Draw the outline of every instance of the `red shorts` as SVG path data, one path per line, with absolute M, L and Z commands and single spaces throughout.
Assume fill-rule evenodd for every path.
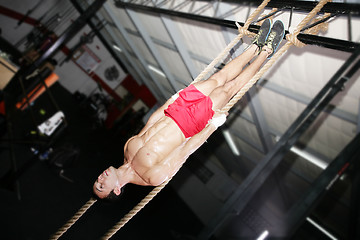
M 203 130 L 203 129 L 207 124 L 214 114 L 212 107 L 213 104 L 210 98 L 199 91 L 192 84 L 186 88 L 179 93 L 179 97 L 173 102 L 175 103 L 170 104 L 166 110 L 164 110 L 165 116 L 169 117 L 176 122 L 180 129 L 182 131 L 186 138 L 191 137 Z

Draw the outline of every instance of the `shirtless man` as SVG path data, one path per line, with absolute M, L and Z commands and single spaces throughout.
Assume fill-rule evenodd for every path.
M 272 25 L 270 20 L 266 20 L 262 25 L 257 36 L 251 45 L 238 57 L 233 60 L 218 72 L 212 75 L 209 79 L 192 84 L 169 99 L 164 105 L 154 112 L 138 135 L 131 137 L 124 146 L 124 164 L 118 168 L 109 167 L 98 177 L 93 186 L 94 193 L 100 198 L 107 198 L 113 195 L 120 195 L 123 187 L 128 183 L 146 186 L 157 186 L 173 176 L 179 169 L 190 155 L 201 146 L 214 131 L 225 122 L 226 116 L 218 111 L 224 107 L 229 101 L 257 72 L 266 59 L 273 55 L 284 36 L 284 27 L 282 21 L 277 21 Z M 255 57 L 257 58 L 247 67 L 243 70 L 246 64 Z

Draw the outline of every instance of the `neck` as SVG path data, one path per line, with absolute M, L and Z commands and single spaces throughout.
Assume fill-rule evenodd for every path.
M 121 166 L 117 169 L 117 176 L 118 182 L 121 188 L 128 183 L 131 183 L 133 178 L 134 178 L 134 171 L 131 166 L 130 164 L 125 164 Z

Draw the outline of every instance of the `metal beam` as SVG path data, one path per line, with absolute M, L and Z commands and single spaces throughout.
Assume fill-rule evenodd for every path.
M 132 76 L 134 76 L 137 74 L 138 74 L 142 81 L 151 91 L 154 95 L 158 101 L 161 101 L 161 97 L 158 95 L 158 91 L 156 91 L 148 81 L 148 78 L 141 72 L 143 71 L 136 71 L 137 67 L 135 63 L 131 60 L 132 58 L 131 54 L 130 54 L 122 43 L 116 36 L 111 26 L 107 25 L 106 24 L 105 28 L 113 39 L 115 44 L 120 47 L 123 53 L 127 59 L 128 61 L 128 63 L 124 62 L 125 65 L 131 65 L 127 67 L 127 68 Z
M 263 146 L 257 144 L 253 141 L 251 140 L 240 131 L 234 130 L 236 129 L 231 129 L 231 134 L 238 138 L 256 150 L 262 154 L 266 155 L 265 154 L 265 150 L 261 147 Z M 250 123 L 254 124 L 253 122 Z
M 105 9 L 111 18 L 117 28 L 120 32 L 127 43 L 135 54 L 138 59 L 141 63 L 147 73 L 158 88 L 161 93 L 164 100 L 167 99 L 167 95 L 165 91 L 165 90 L 161 84 L 159 84 L 154 74 L 148 67 L 146 62 L 140 52 L 135 45 L 128 35 L 127 31 L 125 29 L 115 15 L 112 10 L 108 3 L 104 4 Z
M 88 19 L 89 19 L 94 16 L 94 15 L 102 6 L 106 1 L 107 0 L 96 0 L 84 11 L 82 15 L 80 15 L 64 33 L 54 42 L 50 48 L 45 51 L 33 64 L 28 67 L 21 69 L 21 73 L 22 72 L 26 73 L 24 74 L 31 73 L 34 71 L 43 64 L 46 60 L 54 55 L 60 48 L 60 47 L 74 37 L 86 24 Z
M 96 26 L 91 19 L 88 19 L 87 24 L 91 27 L 92 31 L 94 31 L 96 35 L 104 45 L 111 55 L 115 60 L 121 67 L 124 71 L 126 73 L 128 73 L 128 71 L 126 67 L 121 60 L 117 55 L 114 50 L 112 46 L 109 45 L 109 44 L 104 37 L 100 32 Z M 85 11 L 76 0 L 70 0 L 73 5 L 80 14 L 81 16 Z
M 354 166 L 351 172 L 351 181 L 352 179 L 351 185 L 351 189 L 350 208 L 348 209 L 351 209 L 349 216 L 349 223 L 348 234 L 347 239 L 360 239 L 360 209 L 359 205 L 360 197 L 360 161 L 359 163 L 360 155 L 356 158 L 352 158 L 356 160 L 355 161 Z M 357 145 L 360 146 L 360 143 Z M 360 135 L 359 132 L 358 135 Z
M 168 16 L 166 16 L 160 15 L 162 21 L 163 21 L 164 25 L 177 49 L 191 77 L 194 79 L 198 76 L 199 72 L 197 70 L 194 66 L 192 59 L 184 44 L 184 42 L 180 34 L 178 33 L 179 31 L 175 24 L 174 24 L 172 19 Z
M 156 60 L 161 68 L 173 89 L 174 93 L 178 91 L 180 89 L 177 85 L 170 70 L 166 63 L 161 56 L 160 52 L 157 49 L 146 30 L 141 21 L 138 17 L 136 12 L 132 10 L 126 9 L 125 10 L 132 21 L 138 30 L 138 31 L 142 37 L 142 38 L 148 47 L 153 56 Z
M 305 105 L 309 104 L 311 100 L 310 98 L 304 96 L 299 93 L 295 92 L 290 89 L 285 88 L 275 83 L 268 81 L 265 79 L 260 79 L 257 83 L 257 85 L 260 85 L 265 88 L 279 94 L 288 98 L 296 101 Z M 357 120 L 358 117 L 355 115 L 344 111 L 340 109 L 335 108 L 335 106 L 331 104 L 324 109 L 324 111 L 331 115 L 339 118 L 350 123 L 355 124 L 360 120 Z
M 90 19 L 101 7 L 106 0 L 96 0 L 87 8 L 85 12 L 74 21 L 55 42 L 35 61 L 31 65 L 22 67 L 19 70 L 13 77 L 9 83 L 4 90 L 8 92 L 12 95 L 8 100 L 8 106 L 11 107 L 15 104 L 16 98 L 21 93 L 19 85 L 18 80 L 32 73 L 42 65 L 49 58 L 50 58 L 56 54 L 64 44 L 65 44 L 77 34 L 85 25 L 88 19 Z M 30 87 L 35 86 L 40 83 L 44 79 L 39 78 L 33 82 L 32 82 Z
M 342 88 L 349 79 L 359 68 L 358 64 L 360 60 L 360 46 L 348 59 L 315 97 L 313 100 L 304 110 L 283 135 L 275 146 L 261 161 L 238 188 L 219 212 L 218 216 L 214 217 L 207 227 L 203 230 L 199 236 L 199 239 L 207 239 L 215 232 L 222 222 L 224 216 L 234 209 L 238 212 L 241 212 L 260 188 L 269 176 L 279 164 L 288 150 L 292 147 L 299 138 L 308 128 L 325 107 Z
M 357 125 L 357 133 L 359 133 L 360 131 L 360 100 L 359 98 L 358 110 Z
M 263 147 L 265 155 L 266 154 L 267 154 L 274 144 L 272 141 L 265 118 L 263 110 L 259 99 L 255 89 L 251 88 L 246 94 L 246 96 L 249 100 L 249 106 L 253 119 L 255 125 L 258 132 L 258 135 Z
M 297 11 L 309 12 L 317 5 L 318 1 L 303 1 L 283 0 L 273 0 L 268 3 L 267 8 L 281 8 L 285 7 L 290 9 L 291 8 Z M 323 7 L 320 12 L 325 13 L 339 13 L 345 15 L 349 13 L 353 15 L 360 15 L 360 4 L 342 3 L 333 3 L 329 2 Z M 244 4 L 251 3 L 256 6 L 260 5 L 264 1 L 260 0 L 241 0 L 243 1 L 235 0 L 222 0 L 222 2 L 237 4 Z
M 338 155 L 324 171 L 320 175 L 315 182 L 311 184 L 311 188 L 304 194 L 302 199 L 301 199 L 290 209 L 286 219 L 283 221 L 286 222 L 286 229 L 288 237 L 292 236 L 299 227 L 314 208 L 317 204 L 322 196 L 329 190 L 334 183 L 349 167 L 353 162 L 359 160 L 360 154 L 360 134 L 357 134 L 354 138 Z M 355 237 L 353 237 L 347 239 L 359 239 Z M 356 202 L 356 206 L 358 206 L 358 202 Z
M 219 19 L 211 17 L 202 16 L 194 14 L 181 12 L 166 9 L 144 6 L 125 2 L 119 1 L 115 1 L 115 5 L 120 8 L 133 9 L 151 13 L 152 14 L 156 13 L 161 14 L 198 21 L 216 25 L 225 27 L 230 28 L 237 29 L 237 28 L 233 21 L 223 19 Z M 343 40 L 335 39 L 300 33 L 298 36 L 299 40 L 306 44 L 319 46 L 332 49 L 349 52 L 352 52 L 360 46 L 360 44 L 358 43 Z M 255 25 L 250 25 L 248 30 L 257 33 L 259 26 Z M 360 12 L 359 5 L 356 5 L 352 8 Z M 288 5 L 282 4 L 281 7 L 287 6 Z M 288 8 L 291 9 L 291 3 Z M 239 23 L 240 25 L 244 25 L 244 23 Z M 335 11 L 339 12 L 339 8 Z M 285 34 L 289 34 L 287 30 Z M 312 10 L 313 7 L 308 9 Z M 348 5 L 343 5 L 344 7 Z M 339 7 L 341 6 L 335 5 Z

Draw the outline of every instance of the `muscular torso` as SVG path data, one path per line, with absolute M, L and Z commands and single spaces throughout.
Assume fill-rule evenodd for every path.
M 174 121 L 164 115 L 142 135 L 138 135 L 130 139 L 129 140 L 126 146 L 124 154 L 126 163 L 130 165 L 140 178 L 144 181 L 144 185 L 158 185 L 177 172 L 183 163 L 176 159 L 170 159 L 166 157 L 177 148 L 182 146 L 186 140 L 183 134 Z

